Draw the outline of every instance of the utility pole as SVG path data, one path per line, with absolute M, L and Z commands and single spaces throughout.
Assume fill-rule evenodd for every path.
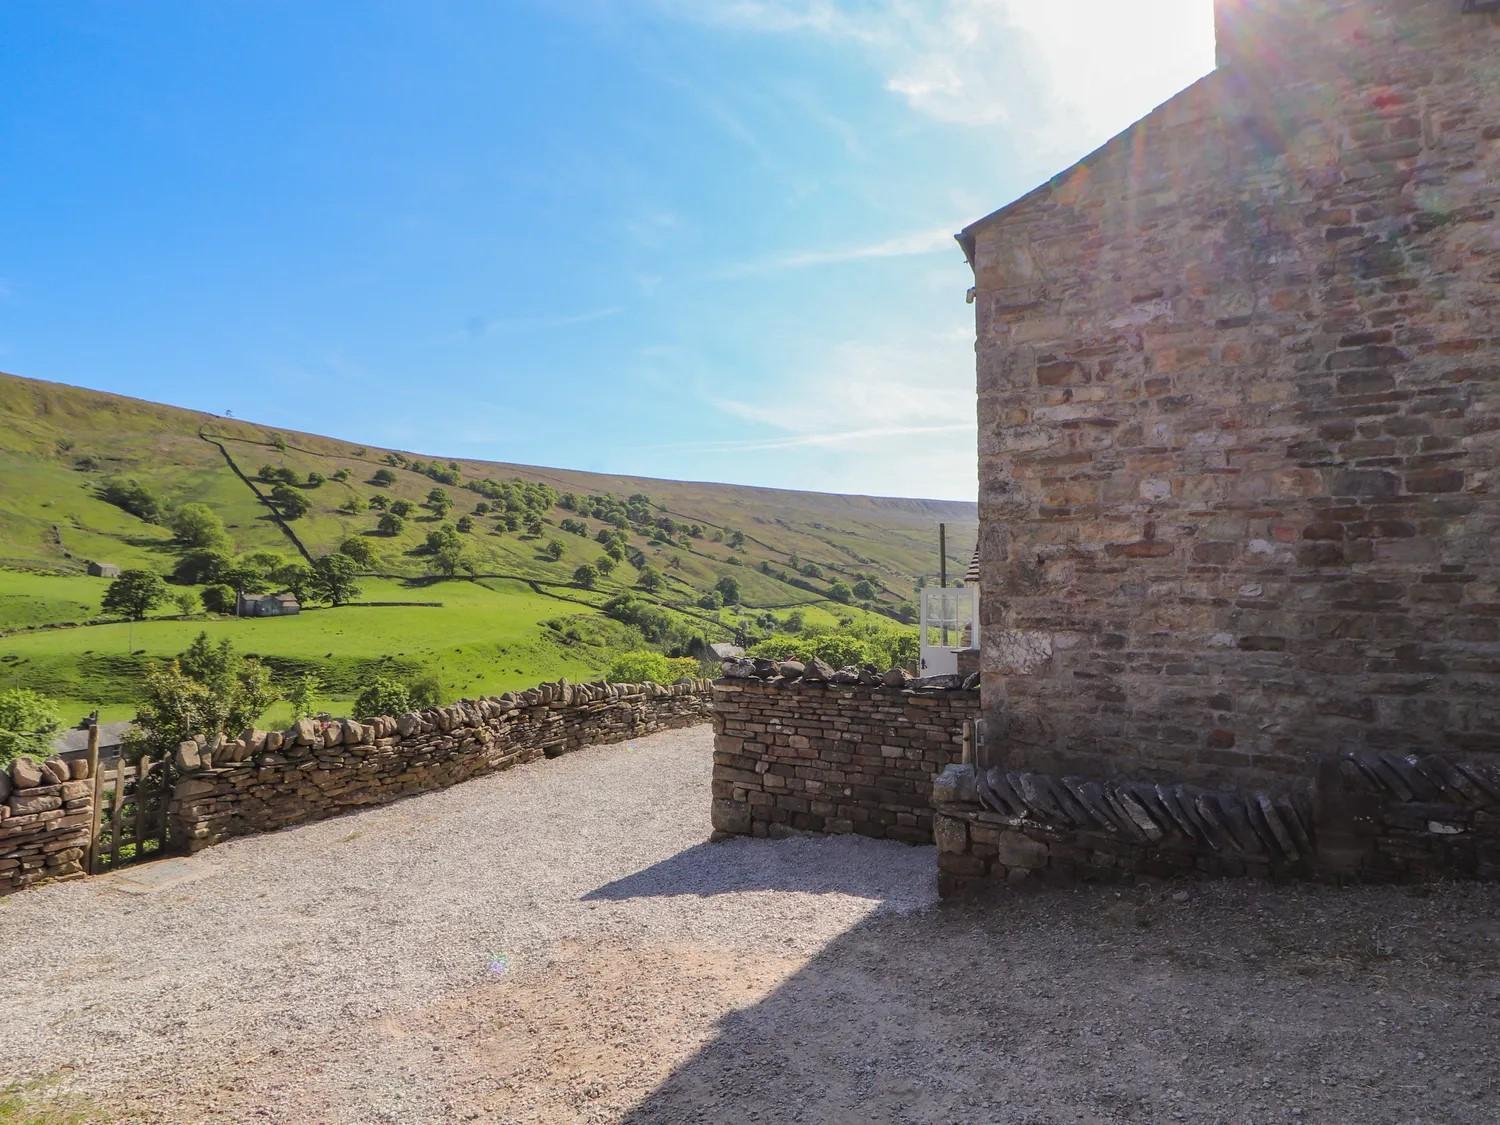
M 940 563 L 940 587 L 946 588 L 946 523 L 940 523 L 939 528 Z

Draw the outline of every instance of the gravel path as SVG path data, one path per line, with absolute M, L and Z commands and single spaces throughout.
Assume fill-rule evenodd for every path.
M 567 756 L 335 821 L 229 843 L 193 859 L 208 876 L 145 896 L 127 896 L 114 876 L 0 899 L 3 1057 L 35 1101 L 80 1097 L 87 1120 L 394 1122 L 1066 1122 L 1223 1121 L 1494 1122 L 1500 1107 L 1500 887 L 1343 890 L 1236 883 L 1005 893 L 990 902 L 935 906 L 932 851 L 851 838 L 706 843 L 710 736 L 703 726 Z

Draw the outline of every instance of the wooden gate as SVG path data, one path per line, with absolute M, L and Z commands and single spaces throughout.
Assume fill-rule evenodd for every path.
M 162 785 L 167 775 L 161 764 L 144 755 L 134 764 L 126 762 L 122 747 L 114 747 L 113 757 L 101 757 L 97 726 L 90 731 L 89 759 L 94 788 L 94 821 L 87 871 L 92 875 L 168 854 L 168 806 L 171 794 Z

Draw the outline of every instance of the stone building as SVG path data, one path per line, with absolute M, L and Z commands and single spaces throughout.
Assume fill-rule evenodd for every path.
M 237 600 L 237 615 L 243 617 L 256 617 L 294 615 L 300 613 L 300 604 L 294 594 L 284 592 L 271 594 L 239 594 Z
M 1441 750 L 1458 758 L 1500 750 L 1500 83 L 1500 16 L 1469 0 L 1217 0 L 1219 68 L 1065 172 L 959 235 L 976 279 L 985 746 L 992 759 L 1015 768 L 1289 788 L 1304 783 L 1318 757 L 1344 750 Z
M 121 568 L 116 564 L 91 560 L 87 565 L 87 572 L 90 576 L 114 578 L 120 576 Z

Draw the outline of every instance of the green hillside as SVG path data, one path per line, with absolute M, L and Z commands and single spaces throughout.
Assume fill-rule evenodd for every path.
M 283 430 L 67 386 L 0 374 L 0 686 L 33 686 L 82 706 L 128 712 L 132 681 L 148 657 L 171 654 L 201 629 L 234 635 L 243 648 L 291 668 L 318 666 L 334 703 L 353 696 L 360 673 L 382 659 L 436 670 L 453 694 L 492 691 L 561 675 L 584 679 L 600 674 L 614 651 L 642 643 L 640 632 L 599 608 L 624 592 L 670 613 L 678 634 L 711 641 L 760 636 L 796 612 L 807 625 L 835 625 L 841 620 L 910 621 L 917 585 L 937 575 L 937 524 L 949 524 L 950 573 L 964 566 L 977 528 L 972 503 L 847 496 L 607 475 L 417 454 Z M 371 550 L 359 600 L 442 605 L 326 608 L 279 620 L 165 619 L 181 612 L 170 604 L 135 626 L 96 623 L 106 580 L 85 576 L 89 560 L 173 575 L 189 550 L 166 525 L 168 514 L 191 502 L 207 505 L 223 522 L 228 538 L 221 553 L 311 561 L 356 538 Z M 162 513 L 145 520 L 107 499 L 111 483 L 134 480 Z M 618 562 L 589 589 L 574 583 L 574 571 L 606 554 L 600 535 L 613 536 Z M 270 497 L 280 476 L 309 509 L 293 519 Z M 373 503 L 411 509 L 396 533 L 381 533 Z M 452 547 L 447 564 L 427 547 L 428 536 L 444 528 Z M 739 597 L 721 608 L 711 593 L 724 578 L 733 578 Z M 640 589 L 643 567 L 662 577 L 658 589 Z M 435 487 L 447 493 L 447 506 L 428 502 Z

